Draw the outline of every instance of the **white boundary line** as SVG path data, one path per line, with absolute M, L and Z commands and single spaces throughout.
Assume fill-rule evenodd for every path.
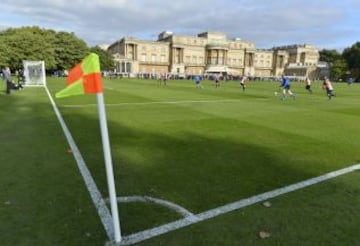
M 196 221 L 197 219 L 195 215 L 186 209 L 176 204 L 169 201 L 148 196 L 125 196 L 123 197 L 117 197 L 117 201 L 121 203 L 129 203 L 136 202 L 151 203 L 156 204 L 160 206 L 166 207 L 174 211 L 183 217 L 187 218 L 189 220 Z M 109 198 L 104 200 L 109 203 L 110 202 Z
M 201 103 L 210 103 L 229 102 L 238 102 L 242 100 L 238 99 L 224 99 L 222 100 L 193 100 L 173 101 L 165 101 L 145 102 L 136 102 L 130 103 L 132 102 L 127 102 L 115 104 L 106 104 L 106 106 L 110 106 L 112 107 L 116 106 L 137 105 L 144 105 L 163 104 L 182 104 Z M 69 108 L 78 108 L 91 107 L 95 107 L 98 105 L 96 104 L 83 104 L 81 105 L 61 105 L 58 107 Z
M 108 237 L 112 241 L 114 241 L 114 231 L 112 217 L 110 212 L 102 196 L 95 183 L 78 148 L 59 111 L 54 100 L 53 99 L 47 87 L 45 86 L 46 91 L 50 100 L 56 115 L 63 130 L 65 136 L 71 149 L 75 159 L 78 167 L 95 206 Z
M 294 191 L 331 179 L 352 172 L 356 170 L 360 170 L 360 163 L 352 166 L 332 172 L 310 179 L 297 183 L 281 188 L 277 189 L 257 195 L 244 199 L 213 209 L 194 215 L 192 219 L 186 218 L 179 220 L 157 227 L 147 230 L 132 234 L 128 236 L 124 236 L 120 245 L 129 245 L 140 242 L 165 233 L 188 226 L 192 224 L 206 220 L 220 215 L 225 214 L 244 207 L 272 198 Z
M 152 203 L 169 208 L 169 209 L 173 210 L 184 217 L 194 217 L 194 214 L 182 207 L 174 203 L 161 199 L 151 197 L 147 196 L 128 196 L 124 197 L 118 197 L 117 200 L 118 202 L 122 203 L 139 202 Z M 109 199 L 105 200 L 108 201 L 108 200 Z

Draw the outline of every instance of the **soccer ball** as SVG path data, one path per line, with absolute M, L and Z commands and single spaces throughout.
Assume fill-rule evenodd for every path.
M 277 93 L 275 90 L 274 95 L 277 96 L 278 92 Z

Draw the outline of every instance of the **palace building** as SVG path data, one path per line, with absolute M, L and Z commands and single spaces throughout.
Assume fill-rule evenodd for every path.
M 276 47 L 264 50 L 256 49 L 254 43 L 237 38 L 229 40 L 223 32 L 207 32 L 201 33 L 196 36 L 178 35 L 168 31 L 164 31 L 158 35 L 158 39 L 155 41 L 143 40 L 130 37 L 125 37 L 109 46 L 108 51 L 113 54 L 116 65 L 116 73 L 131 76 L 135 76 L 143 74 L 172 74 L 181 77 L 192 75 L 216 74 L 227 75 L 240 76 L 244 75 L 256 77 L 279 77 L 284 74 L 290 76 L 303 78 L 307 76 L 314 78 L 318 78 L 320 73 L 321 67 L 318 66 L 319 60 L 319 51 L 314 47 L 307 44 Z

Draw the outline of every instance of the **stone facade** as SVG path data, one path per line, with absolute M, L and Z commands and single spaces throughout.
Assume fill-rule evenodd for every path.
M 278 77 L 284 74 L 289 76 L 302 77 L 308 76 L 315 77 L 318 69 L 319 52 L 316 48 L 310 45 L 296 45 L 277 47 L 266 50 L 257 50 L 252 42 L 245 41 L 239 38 L 229 40 L 223 32 L 207 32 L 201 33 L 196 36 L 176 35 L 171 32 L 166 31 L 161 33 L 156 41 L 148 41 L 129 37 L 125 37 L 109 46 L 108 50 L 114 57 L 116 64 L 116 72 L 132 76 L 143 74 L 161 74 L 168 73 L 182 77 L 189 75 L 196 75 L 211 74 L 215 73 L 223 75 L 233 75 L 240 76 L 245 75 L 257 77 Z

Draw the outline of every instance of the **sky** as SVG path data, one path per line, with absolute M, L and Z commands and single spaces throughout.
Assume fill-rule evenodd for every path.
M 175 34 L 195 36 L 206 31 L 219 31 L 225 33 L 228 39 L 238 38 L 255 43 L 256 49 L 267 49 L 276 46 L 299 44 L 310 44 L 320 49 L 335 49 L 340 51 L 360 41 L 360 0 L 198 0 L 73 0 L 69 1 L 61 0 L 0 0 L 0 30 L 25 26 L 36 26 L 57 31 L 73 32 L 78 38 L 82 39 L 91 47 L 96 45 L 111 44 L 124 37 L 133 37 L 146 40 L 155 41 L 161 31 L 170 31 Z

